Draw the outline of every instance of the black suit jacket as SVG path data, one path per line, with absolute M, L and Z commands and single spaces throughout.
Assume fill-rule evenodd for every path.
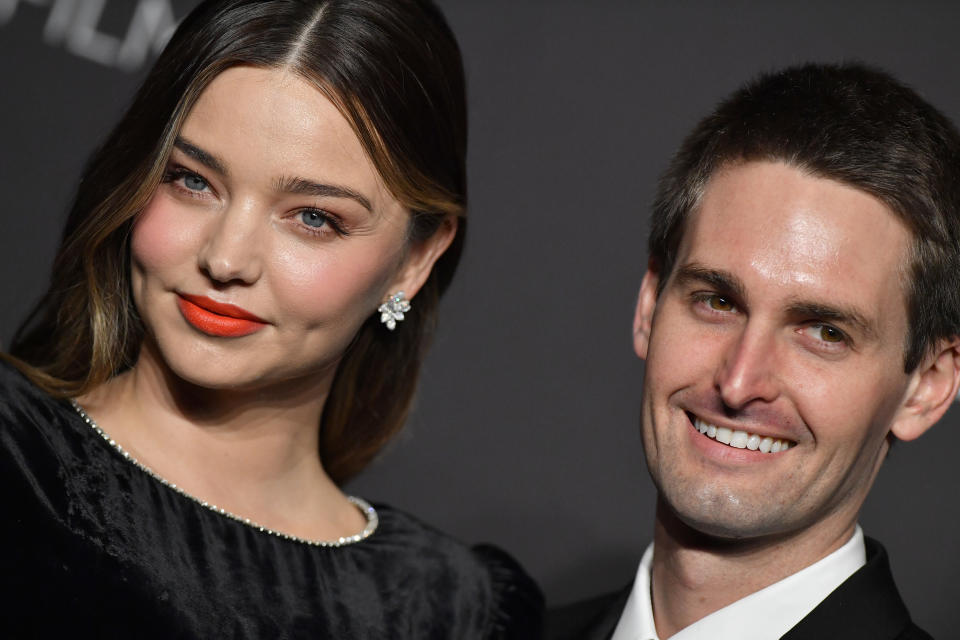
M 878 542 L 865 537 L 867 562 L 821 602 L 818 606 L 782 637 L 782 640 L 820 640 L 834 638 L 846 640 L 932 640 L 931 636 L 913 624 L 894 582 L 886 552 Z M 557 609 L 549 613 L 547 624 L 547 640 L 608 640 L 612 635 L 633 585 L 617 592 Z

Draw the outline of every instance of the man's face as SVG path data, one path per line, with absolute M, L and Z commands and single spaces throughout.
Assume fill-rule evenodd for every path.
M 699 208 L 689 219 L 674 268 L 659 298 L 655 294 L 657 273 L 647 273 L 638 305 L 635 350 L 647 360 L 642 413 L 643 440 L 649 468 L 660 495 L 683 522 L 706 534 L 728 538 L 753 538 L 805 531 L 814 525 L 837 534 L 851 527 L 888 447 L 886 437 L 903 404 L 912 378 L 902 371 L 907 325 L 904 285 L 909 235 L 900 221 L 880 201 L 862 191 L 775 162 L 754 162 L 729 166 L 711 178 Z

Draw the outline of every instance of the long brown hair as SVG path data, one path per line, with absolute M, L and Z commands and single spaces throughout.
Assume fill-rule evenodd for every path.
M 424 353 L 435 326 L 439 298 L 452 277 L 462 249 L 466 200 L 466 107 L 462 62 L 456 40 L 438 9 L 427 0 L 207 0 L 183 21 L 132 101 L 132 106 L 86 166 L 54 263 L 50 288 L 13 337 L 9 359 L 50 395 L 65 397 L 83 394 L 133 365 L 145 334 L 130 291 L 129 235 L 133 223 L 160 183 L 174 141 L 188 112 L 211 80 L 228 67 L 244 65 L 291 70 L 311 82 L 337 106 L 349 122 L 391 193 L 411 211 L 409 243 L 429 238 L 449 215 L 460 217 L 456 237 L 416 297 L 415 309 L 393 333 L 383 330 L 374 314 L 364 323 L 339 365 L 322 417 L 320 456 L 329 475 L 339 483 L 360 471 L 406 422 Z

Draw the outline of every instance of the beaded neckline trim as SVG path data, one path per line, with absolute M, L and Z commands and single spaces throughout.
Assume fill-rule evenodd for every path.
M 374 533 L 379 523 L 379 517 L 373 506 L 359 497 L 347 496 L 348 500 L 360 509 L 366 520 L 366 525 L 360 533 L 331 540 L 313 540 L 302 538 L 271 529 L 246 518 L 236 515 L 214 504 L 202 500 L 190 494 L 158 474 L 135 458 L 98 426 L 94 421 L 75 400 L 70 399 L 71 405 L 84 421 L 88 425 L 125 459 L 158 482 L 207 509 L 267 534 L 291 541 L 319 547 L 341 547 L 362 541 Z

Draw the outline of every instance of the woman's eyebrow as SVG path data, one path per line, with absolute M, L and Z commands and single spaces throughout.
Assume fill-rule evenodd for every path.
M 283 178 L 278 180 L 275 187 L 279 192 L 291 194 L 324 197 L 347 198 L 355 201 L 372 213 L 373 209 L 369 199 L 358 192 L 348 187 L 315 182 L 307 179 L 295 178 Z
M 228 176 L 228 172 L 224 163 L 215 156 L 196 145 L 190 142 L 182 136 L 178 136 L 174 142 L 175 147 L 190 157 L 199 162 L 208 168 L 213 170 L 224 176 Z
M 302 178 L 283 178 L 277 180 L 276 190 L 284 193 L 322 197 L 335 197 L 352 199 L 369 211 L 373 211 L 370 200 L 355 190 L 343 186 L 320 183 Z M 198 162 L 224 176 L 229 175 L 225 164 L 213 154 L 203 149 L 182 136 L 178 136 L 174 142 L 175 147 Z

